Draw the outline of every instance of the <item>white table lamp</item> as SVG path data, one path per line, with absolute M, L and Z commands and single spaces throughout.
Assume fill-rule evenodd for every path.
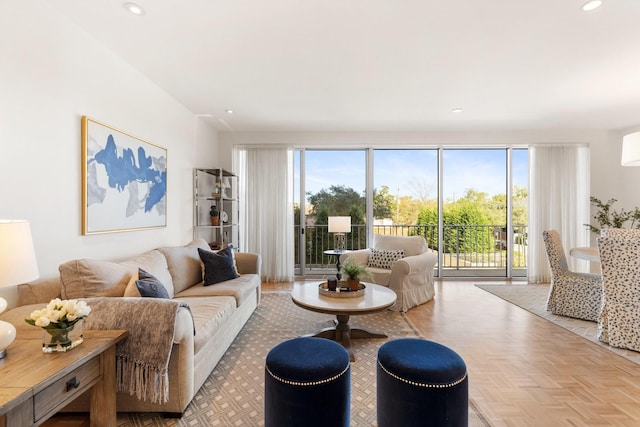
M 640 132 L 636 132 L 623 137 L 622 153 L 621 164 L 623 166 L 640 166 Z
M 337 250 L 345 250 L 345 234 L 351 231 L 351 216 L 329 216 L 328 219 L 328 233 L 334 233 L 334 248 Z
M 29 223 L 25 221 L 18 221 L 0 220 L 0 286 L 13 286 L 37 279 L 39 275 Z M 14 325 L 4 321 L 0 321 L 0 359 L 6 356 L 6 348 L 15 340 L 16 332 Z M 0 296 L 0 314 L 7 306 L 7 301 Z

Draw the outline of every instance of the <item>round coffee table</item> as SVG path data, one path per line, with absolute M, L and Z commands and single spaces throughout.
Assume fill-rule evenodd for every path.
M 397 297 L 394 291 L 386 287 L 370 283 L 364 283 L 366 288 L 363 296 L 352 298 L 339 298 L 321 295 L 317 289 L 322 282 L 309 282 L 302 284 L 294 284 L 291 294 L 292 300 L 295 304 L 304 309 L 316 312 L 336 315 L 336 326 L 323 329 L 307 336 L 319 337 L 331 339 L 342 344 L 349 353 L 351 362 L 355 360 L 351 347 L 351 339 L 382 338 L 388 337 L 384 333 L 374 332 L 359 328 L 352 328 L 349 324 L 350 315 L 360 315 L 369 314 L 387 309 L 395 303 Z

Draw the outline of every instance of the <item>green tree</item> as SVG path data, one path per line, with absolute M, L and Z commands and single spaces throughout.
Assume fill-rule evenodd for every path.
M 389 218 L 393 218 L 395 212 L 396 198 L 391 194 L 388 186 L 382 186 L 380 190 L 374 189 L 374 218 L 379 219 Z
M 488 220 L 480 205 L 473 197 L 460 199 L 443 207 L 444 239 L 445 246 L 443 251 L 448 253 L 481 251 L 492 247 L 492 237 L 487 232 L 486 227 L 471 227 L 477 225 L 489 225 Z M 438 234 L 433 230 L 437 228 L 438 213 L 436 207 L 424 207 L 418 215 L 418 225 L 417 232 L 427 239 L 429 247 L 438 248 Z
M 365 198 L 353 189 L 340 185 L 333 185 L 314 194 L 307 192 L 307 199 L 310 205 L 310 215 L 314 220 L 315 226 L 320 226 L 308 231 L 305 236 L 308 257 L 334 246 L 330 235 L 327 228 L 322 226 L 328 226 L 328 216 L 350 216 L 352 226 L 365 223 Z M 351 233 L 347 238 L 347 249 L 356 249 L 362 247 L 366 244 L 366 233 Z
M 348 188 L 342 185 L 333 185 L 326 189 L 321 189 L 317 194 L 307 193 L 307 199 L 311 208 L 310 215 L 314 217 L 316 225 L 326 225 L 328 216 L 349 216 L 353 206 L 359 207 L 361 212 L 365 212 L 365 198 L 352 188 Z M 352 217 L 352 224 L 364 224 L 364 214 L 361 217 L 357 218 Z

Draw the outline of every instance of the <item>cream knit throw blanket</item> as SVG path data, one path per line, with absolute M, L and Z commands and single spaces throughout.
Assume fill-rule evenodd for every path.
M 84 299 L 91 308 L 91 312 L 84 322 L 84 328 L 101 330 L 110 329 L 126 329 L 130 333 L 126 339 L 117 344 L 116 353 L 117 386 L 119 391 L 127 392 L 141 400 L 149 400 L 153 403 L 163 403 L 168 401 L 169 387 L 168 366 L 173 342 L 175 318 L 180 307 L 190 308 L 186 303 L 175 300 L 155 298 L 127 298 L 98 297 Z

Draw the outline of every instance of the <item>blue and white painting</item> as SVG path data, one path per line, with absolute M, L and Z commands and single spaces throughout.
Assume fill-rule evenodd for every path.
M 83 116 L 83 151 L 85 164 L 84 191 L 85 210 L 84 215 L 83 234 L 90 234 L 120 231 L 130 231 L 139 229 L 166 226 L 167 162 L 166 149 L 157 146 Z

